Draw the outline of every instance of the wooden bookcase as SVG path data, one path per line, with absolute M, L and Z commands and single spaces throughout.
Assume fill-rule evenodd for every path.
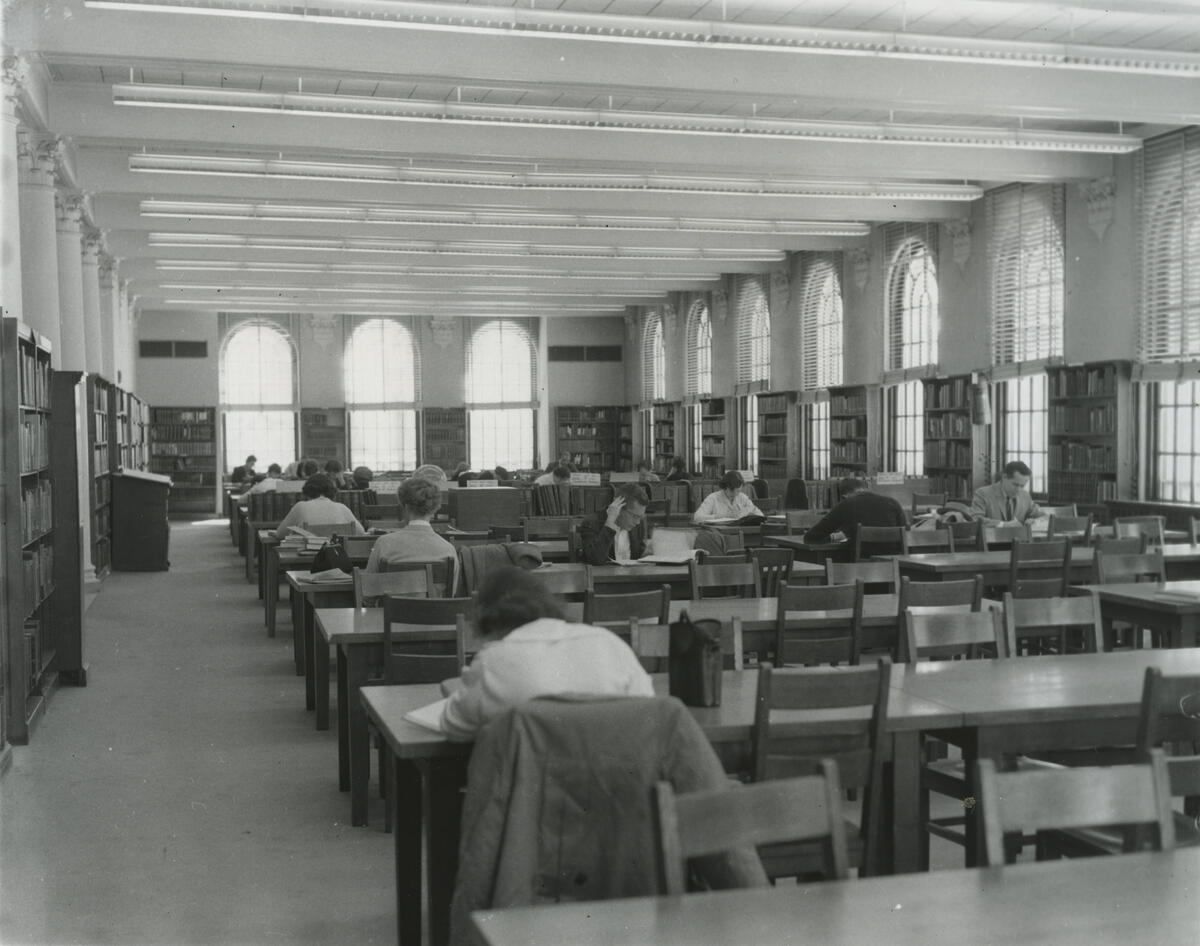
M 117 387 L 111 386 L 111 413 L 110 430 L 115 433 L 115 448 L 111 455 L 113 462 L 112 472 L 118 469 L 145 470 L 148 459 L 146 444 L 147 426 L 147 411 L 145 405 L 136 396 Z
M 86 382 L 86 408 L 88 420 L 88 441 L 90 448 L 90 469 L 91 561 L 97 576 L 102 577 L 109 571 L 111 560 L 111 477 L 114 440 L 112 404 L 113 386 L 99 375 L 89 375 Z
M 322 468 L 327 460 L 334 459 L 345 465 L 347 452 L 346 412 L 343 408 L 320 409 L 306 409 L 301 410 L 301 456 L 307 459 L 315 459 Z
M 621 432 L 623 418 L 627 418 L 627 409 L 617 406 L 599 407 L 558 406 L 555 411 L 556 457 L 565 452 L 570 454 L 573 462 L 580 471 L 609 471 L 622 469 Z
M 1130 499 L 1133 494 L 1133 405 L 1130 363 L 1126 362 L 1104 362 L 1048 368 L 1048 492 L 1051 504 L 1075 503 L 1082 507 L 1097 507 L 1107 500 Z
M 945 492 L 950 499 L 968 500 L 977 486 L 982 485 L 986 477 L 986 445 L 983 426 L 972 423 L 972 377 L 967 375 L 924 380 L 924 470 L 932 492 Z
M 466 460 L 468 456 L 466 409 L 461 407 L 449 408 L 425 408 L 422 412 L 422 439 L 421 462 L 435 464 L 441 467 L 448 473 L 452 472 L 460 461 Z
M 651 410 L 651 429 L 653 448 L 651 463 L 654 469 L 662 474 L 669 471 L 672 458 L 678 453 L 677 426 L 679 406 L 673 403 L 655 403 Z
M 215 509 L 217 485 L 216 408 L 208 407 L 157 407 L 150 410 L 150 450 L 149 471 L 171 476 L 172 484 L 169 504 L 171 512 L 209 513 Z
M 88 669 L 84 645 L 83 600 L 83 576 L 80 553 L 83 541 L 85 518 L 90 516 L 89 493 L 80 489 L 80 473 L 90 474 L 86 425 L 88 421 L 82 409 L 86 402 L 87 375 L 79 371 L 53 371 L 52 376 L 51 465 L 54 472 L 54 612 L 57 631 L 55 670 L 60 681 L 86 686 Z
M 768 480 L 787 480 L 790 460 L 788 431 L 791 396 L 785 393 L 764 393 L 758 395 L 758 439 L 759 477 Z
M 878 412 L 868 389 L 863 386 L 830 388 L 830 478 L 855 477 L 866 478 L 872 471 L 870 435 L 878 430 Z M 870 420 L 873 412 L 876 420 Z
M 701 456 L 702 464 L 699 476 L 706 479 L 719 479 L 727 469 L 728 431 L 727 399 L 723 398 L 712 398 L 701 402 Z
M 618 408 L 617 463 L 615 470 L 621 472 L 631 472 L 634 468 L 634 446 L 633 411 L 631 407 L 623 406 Z
M 30 726 L 44 705 L 45 695 L 53 688 L 59 628 L 54 615 L 54 481 L 51 452 L 51 354 L 49 342 L 14 318 L 4 317 L 0 340 L 2 400 L 4 488 L 3 492 L 5 608 L 0 655 L 3 666 L 0 675 L 0 747 L 28 742 Z

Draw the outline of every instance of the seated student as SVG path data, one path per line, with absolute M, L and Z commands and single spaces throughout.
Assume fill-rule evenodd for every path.
M 719 489 L 708 495 L 693 515 L 693 523 L 700 524 L 716 519 L 729 519 L 736 520 L 748 515 L 763 516 L 762 512 L 742 490 L 744 479 L 738 471 L 727 471 L 718 482 Z
M 376 540 L 366 566 L 368 572 L 387 571 L 389 565 L 406 562 L 451 559 L 455 562 L 453 573 L 449 578 L 451 591 L 457 586 L 457 551 L 454 545 L 434 532 L 430 521 L 441 506 L 441 492 L 438 484 L 427 479 L 415 476 L 403 481 L 397 492 L 401 511 L 406 523 L 404 527 L 396 531 L 386 533 Z M 425 591 L 423 578 L 415 572 L 412 576 L 412 590 L 418 592 Z
M 255 455 L 248 455 L 244 464 L 233 468 L 231 475 L 231 483 L 243 483 L 249 480 L 253 480 L 255 473 L 254 469 L 257 459 Z
M 362 534 L 365 530 L 348 507 L 334 500 L 338 488 L 327 475 L 319 473 L 306 479 L 302 492 L 305 499 L 293 505 L 275 531 L 275 537 L 282 539 L 289 533 L 292 526 L 306 527 L 313 525 L 346 525 L 349 534 Z
M 638 461 L 636 469 L 640 482 L 647 483 L 659 482 L 659 477 L 653 471 L 649 462 L 643 459 Z
M 297 471 L 299 478 L 306 480 L 311 477 L 317 475 L 321 472 L 320 466 L 315 459 L 307 458 L 298 461 Z
M 424 464 L 415 469 L 411 478 L 420 478 L 444 487 L 447 482 L 447 476 L 445 470 L 441 467 L 434 464 Z
M 502 482 L 509 481 L 513 478 L 511 472 L 501 465 L 496 465 L 494 469 L 494 474 L 497 481 Z
M 614 498 L 605 511 L 585 518 L 578 527 L 584 561 L 594 565 L 605 564 L 615 559 L 621 561 L 640 558 L 645 553 L 646 531 L 644 519 L 648 498 L 643 488 L 634 482 L 616 485 Z
M 555 466 L 552 470 L 541 475 L 536 478 L 533 485 L 538 486 L 563 485 L 570 483 L 570 470 L 566 467 L 560 464 Z
M 370 489 L 374 474 L 370 469 L 364 466 L 359 466 L 354 468 L 352 475 L 355 490 L 365 490 Z
M 354 480 L 353 476 L 344 471 L 342 464 L 337 459 L 328 459 L 324 466 L 324 472 L 331 477 L 340 490 L 351 490 L 355 489 Z
M 842 499 L 821 519 L 804 533 L 804 543 L 816 543 L 827 542 L 839 532 L 853 543 L 859 526 L 885 527 L 890 526 L 907 527 L 907 518 L 903 508 L 896 499 L 870 491 L 865 481 L 855 478 L 845 478 L 839 481 L 839 494 Z
M 973 517 L 991 525 L 1008 524 L 1022 524 L 1031 519 L 1043 517 L 1043 513 L 1031 496 L 1028 487 L 1031 471 L 1027 464 L 1019 460 L 1006 463 L 999 481 L 974 491 L 970 511 Z
M 278 490 L 282 474 L 279 464 L 271 463 L 268 468 L 266 475 L 259 479 L 246 491 L 240 495 L 239 502 L 243 505 L 247 505 L 249 495 Z
M 440 728 L 454 739 L 472 739 L 480 728 L 506 710 L 536 698 L 570 693 L 603 696 L 653 696 L 652 681 L 628 645 L 609 630 L 589 625 L 567 623 L 558 599 L 533 574 L 515 567 L 504 567 L 488 572 L 481 581 L 474 605 L 474 621 L 477 631 L 486 641 L 462 675 L 463 687 L 454 692 L 443 707 Z
M 573 461 L 571 453 L 565 450 L 560 453 L 554 466 L 558 466 L 565 467 L 570 472 L 579 472 L 577 465 Z
M 690 475 L 683 457 L 677 455 L 672 458 L 669 471 L 666 477 L 666 481 L 674 481 L 690 479 Z

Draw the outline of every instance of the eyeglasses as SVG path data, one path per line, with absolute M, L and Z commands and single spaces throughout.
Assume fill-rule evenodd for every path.
M 1189 719 L 1200 719 L 1200 692 L 1193 693 L 1184 695 L 1179 702 L 1179 708 L 1182 716 Z

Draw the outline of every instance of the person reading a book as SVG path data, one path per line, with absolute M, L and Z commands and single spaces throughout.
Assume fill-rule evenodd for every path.
M 501 567 L 487 573 L 480 583 L 474 605 L 473 622 L 484 643 L 462 675 L 462 685 L 442 704 L 439 728 L 453 739 L 472 740 L 480 728 L 506 710 L 537 698 L 569 694 L 595 696 L 654 696 L 652 681 L 627 643 L 607 629 L 565 621 L 561 603 L 533 573 L 514 567 Z
M 303 528 L 314 525 L 345 525 L 348 534 L 361 534 L 366 531 L 348 507 L 334 499 L 337 493 L 337 486 L 327 474 L 319 473 L 307 479 L 302 490 L 305 499 L 292 506 L 275 531 L 275 536 L 282 540 L 294 525 Z
M 719 480 L 718 489 L 706 497 L 693 515 L 693 523 L 698 524 L 717 521 L 733 522 L 747 516 L 763 517 L 763 513 L 742 490 L 745 481 L 739 472 L 729 470 Z
M 907 519 L 903 508 L 896 499 L 869 490 L 865 480 L 849 477 L 839 481 L 840 501 L 816 523 L 807 529 L 804 535 L 804 543 L 811 544 L 838 541 L 843 537 L 853 544 L 859 526 L 885 527 L 894 526 L 907 527 Z
M 424 562 L 450 560 L 454 562 L 452 574 L 444 578 L 452 592 L 457 582 L 458 559 L 456 547 L 434 531 L 431 522 L 441 505 L 441 492 L 439 484 L 425 478 L 414 476 L 402 482 L 397 491 L 399 505 L 406 523 L 403 528 L 381 535 L 373 545 L 365 570 L 369 572 L 388 571 L 391 565 L 408 562 Z M 424 592 L 424 575 L 413 571 L 411 591 L 418 593 Z M 437 594 L 442 596 L 444 589 L 438 589 Z M 406 593 L 408 589 L 395 593 Z
M 535 479 L 533 485 L 538 486 L 549 486 L 566 485 L 570 483 L 571 471 L 565 466 L 561 465 L 557 465 L 551 470 L 542 474 Z
M 974 490 L 970 511 L 973 517 L 991 525 L 1020 525 L 1031 519 L 1042 517 L 1043 513 L 1031 496 L 1028 487 L 1031 474 L 1030 468 L 1023 461 L 1011 461 L 1003 467 L 1001 477 L 996 483 Z
M 635 483 L 624 483 L 615 487 L 614 498 L 605 511 L 584 519 L 578 527 L 583 559 L 589 564 L 600 565 L 615 561 L 626 561 L 639 558 L 644 554 L 646 545 L 646 527 L 644 521 L 648 498 L 643 488 Z

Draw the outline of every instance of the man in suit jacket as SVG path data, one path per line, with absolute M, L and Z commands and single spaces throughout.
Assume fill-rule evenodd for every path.
M 1030 468 L 1023 461 L 1011 461 L 1004 466 L 1000 480 L 988 486 L 978 489 L 974 493 L 970 509 L 973 516 L 989 524 L 1023 524 L 1029 519 L 1041 517 L 1043 513 L 1034 501 L 1027 488 L 1031 474 Z
M 637 483 L 623 483 L 616 488 L 614 500 L 604 512 L 584 520 L 579 527 L 584 562 L 596 565 L 605 564 L 614 559 L 638 559 L 644 554 L 646 537 L 644 519 L 648 498 L 644 490 Z

